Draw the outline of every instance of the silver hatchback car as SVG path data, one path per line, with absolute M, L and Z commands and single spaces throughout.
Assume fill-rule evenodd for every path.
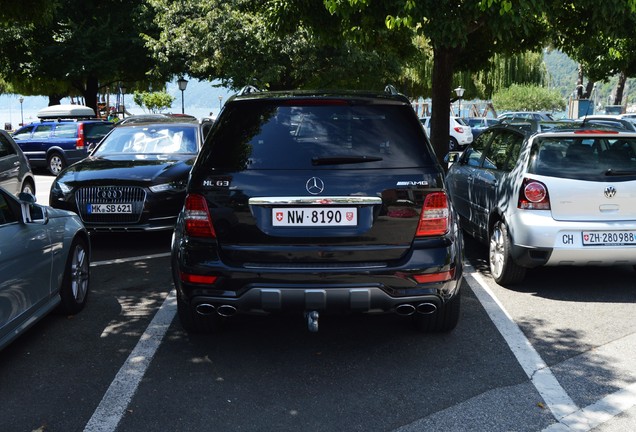
M 494 126 L 482 133 L 475 142 L 462 153 L 449 153 L 450 166 L 447 175 L 449 194 L 458 214 L 464 232 L 488 244 L 490 269 L 494 280 L 501 285 L 512 285 L 522 281 L 528 269 L 543 266 L 591 266 L 636 265 L 636 134 L 578 122 L 567 122 L 538 128 L 526 124 Z

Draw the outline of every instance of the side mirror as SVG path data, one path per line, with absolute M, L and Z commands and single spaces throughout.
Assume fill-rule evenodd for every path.
M 48 208 L 36 204 L 36 198 L 34 195 L 27 193 L 21 193 L 17 196 L 20 202 L 22 221 L 24 224 L 33 223 L 37 223 L 44 224 L 48 223 Z

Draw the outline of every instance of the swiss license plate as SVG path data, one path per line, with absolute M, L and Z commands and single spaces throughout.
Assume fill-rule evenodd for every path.
M 582 232 L 582 240 L 584 246 L 613 246 L 636 245 L 636 230 L 629 230 L 625 231 L 586 231 Z
M 299 208 L 272 208 L 272 222 L 273 226 L 357 226 L 357 208 L 327 207 L 301 207 Z
M 132 213 L 132 204 L 128 203 L 123 203 L 119 204 L 87 204 L 87 214 L 103 214 Z

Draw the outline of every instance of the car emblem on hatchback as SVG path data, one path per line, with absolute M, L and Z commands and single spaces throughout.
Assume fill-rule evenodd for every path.
M 306 184 L 306 188 L 309 193 L 313 195 L 316 195 L 322 193 L 324 189 L 324 183 L 320 178 L 316 177 L 313 177 L 308 180 Z
M 606 198 L 613 198 L 615 195 L 617 191 L 616 190 L 613 186 L 607 186 L 604 191 L 604 196 L 605 194 Z

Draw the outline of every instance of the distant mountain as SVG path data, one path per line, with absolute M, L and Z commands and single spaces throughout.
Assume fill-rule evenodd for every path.
M 549 76 L 549 87 L 558 89 L 565 98 L 569 98 L 576 89 L 578 74 L 578 64 L 561 51 L 555 50 L 544 50 L 544 60 Z M 595 106 L 604 108 L 605 104 L 614 102 L 610 99 L 614 94 L 617 81 L 617 77 L 612 77 L 605 81 L 596 83 L 596 94 L 592 96 L 595 100 Z M 636 95 L 636 84 L 634 79 L 628 78 L 624 95 L 624 99 L 629 106 Z M 588 78 L 584 77 L 583 85 L 587 85 Z

